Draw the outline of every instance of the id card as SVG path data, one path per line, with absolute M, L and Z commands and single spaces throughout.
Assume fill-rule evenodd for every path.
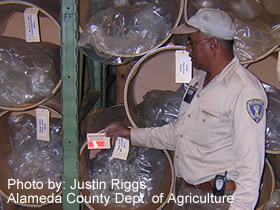
M 192 86 L 190 86 L 184 99 L 185 102 L 190 104 L 194 96 L 198 89 Z

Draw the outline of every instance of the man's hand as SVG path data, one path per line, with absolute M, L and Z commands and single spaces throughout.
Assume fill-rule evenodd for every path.
M 108 126 L 105 129 L 105 133 L 107 137 L 111 137 L 114 143 L 116 141 L 117 137 L 123 137 L 129 140 L 130 140 L 130 128 L 128 128 L 124 126 L 119 122 L 116 122 L 112 123 Z

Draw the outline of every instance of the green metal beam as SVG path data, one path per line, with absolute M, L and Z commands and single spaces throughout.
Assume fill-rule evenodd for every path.
M 106 95 L 107 87 L 106 88 L 107 81 L 106 83 L 107 79 L 106 81 L 107 77 L 106 78 L 107 74 L 108 70 L 109 72 L 108 67 L 108 65 L 107 67 L 104 63 L 102 66 L 101 79 L 102 79 L 101 92 L 101 105 L 105 107 L 106 107 L 106 103 L 107 93 Z
M 88 63 L 88 72 L 89 76 L 90 88 L 91 90 L 96 91 L 100 93 L 101 97 L 97 102 L 95 106 L 105 106 L 101 103 L 103 102 L 102 97 L 103 97 L 102 90 L 102 85 L 104 82 L 102 78 L 102 70 L 103 64 L 88 57 L 87 59 Z
M 62 116 L 63 138 L 63 158 L 64 162 L 63 181 L 63 209 L 68 210 L 70 209 L 75 210 L 79 210 L 79 203 L 76 202 L 71 204 L 67 201 L 68 196 L 77 197 L 79 194 L 79 189 L 71 189 L 70 186 L 72 186 L 75 180 L 79 181 L 79 155 L 78 151 L 79 145 L 79 125 L 78 121 L 79 117 L 79 90 L 78 86 L 79 80 L 78 75 L 78 53 L 76 44 L 77 40 L 78 28 L 77 2 L 74 0 L 61 0 L 61 57 L 62 79 Z
M 82 102 L 84 89 L 83 90 L 84 85 L 84 82 L 83 82 L 85 78 L 84 77 L 84 58 L 85 56 L 79 51 L 78 50 L 79 64 L 79 84 L 78 86 L 79 90 L 78 94 L 79 92 L 79 104 L 83 103 Z

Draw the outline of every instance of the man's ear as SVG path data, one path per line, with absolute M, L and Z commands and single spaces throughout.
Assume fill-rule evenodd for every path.
M 218 46 L 218 41 L 216 37 L 211 37 L 209 40 L 211 45 L 210 46 L 211 49 L 213 50 L 217 48 Z

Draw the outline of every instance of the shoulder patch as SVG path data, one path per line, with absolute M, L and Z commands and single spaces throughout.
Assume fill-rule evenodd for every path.
M 259 123 L 261 120 L 264 114 L 264 101 L 263 101 L 260 99 L 250 99 L 252 100 L 248 100 L 246 104 L 247 111 L 250 117 L 257 123 Z

